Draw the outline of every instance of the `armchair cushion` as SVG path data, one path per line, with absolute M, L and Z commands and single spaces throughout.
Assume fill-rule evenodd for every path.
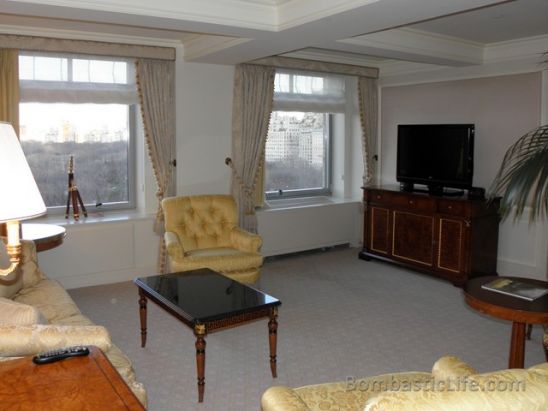
M 174 232 L 166 231 L 164 235 L 164 239 L 168 255 L 176 259 L 182 259 L 184 256 L 184 251 L 181 244 L 177 234 Z
M 258 235 L 247 232 L 238 228 L 233 228 L 231 232 L 231 243 L 233 247 L 239 250 L 254 253 L 258 253 L 262 244 L 262 238 Z
M 31 325 L 27 326 L 19 325 L 0 325 L 0 351 L 3 357 L 16 357 L 20 356 L 33 355 L 40 352 L 76 345 L 93 345 L 98 346 L 101 350 L 106 351 L 111 347 L 111 341 L 108 331 L 103 326 L 72 326 L 50 325 Z
M 191 251 L 185 254 L 184 265 L 190 270 L 206 267 L 216 271 L 225 272 L 250 269 L 258 267 L 262 264 L 262 255 L 255 253 L 250 253 L 242 252 L 232 248 L 209 248 L 207 249 L 199 249 Z

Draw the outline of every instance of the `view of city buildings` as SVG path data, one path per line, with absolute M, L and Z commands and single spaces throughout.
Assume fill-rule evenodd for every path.
M 274 111 L 272 115 L 266 146 L 265 157 L 266 162 L 265 185 L 265 191 L 278 192 L 282 190 L 294 190 L 314 188 L 322 188 L 325 184 L 326 136 L 326 114 L 319 113 L 286 112 Z
M 266 161 L 276 162 L 281 161 L 290 161 L 295 159 L 299 159 L 303 160 L 312 166 L 323 166 L 325 154 L 325 137 L 324 126 L 325 122 L 323 113 L 281 112 L 277 111 L 272 113 L 266 148 Z

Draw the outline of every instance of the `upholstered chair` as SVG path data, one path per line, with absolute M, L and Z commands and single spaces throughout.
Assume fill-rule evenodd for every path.
M 260 236 L 241 230 L 238 226 L 238 221 L 236 205 L 234 199 L 227 195 L 201 195 L 199 196 L 173 197 L 164 199 L 162 205 L 165 218 L 165 241 L 170 264 L 171 272 L 187 271 L 202 268 L 210 268 L 242 283 L 253 284 L 258 283 L 263 259 L 259 251 L 263 241 Z

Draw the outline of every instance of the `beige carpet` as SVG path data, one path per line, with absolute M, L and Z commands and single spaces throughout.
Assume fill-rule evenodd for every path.
M 205 403 L 197 404 L 194 338 L 192 331 L 150 302 L 147 348 L 140 348 L 137 289 L 131 282 L 70 290 L 71 294 L 83 312 L 99 324 L 107 326 L 115 343 L 133 360 L 138 378 L 148 389 L 150 410 L 258 410 L 262 393 L 271 385 L 298 386 L 345 379 L 349 376 L 361 377 L 397 371 L 429 371 L 437 358 L 446 354 L 457 355 L 483 372 L 507 367 L 511 325 L 479 314 L 465 306 L 460 290 L 449 283 L 384 263 L 358 260 L 358 249 L 337 249 L 329 251 L 274 259 L 265 263 L 261 284 L 262 290 L 281 299 L 278 336 L 278 379 L 271 379 L 268 359 L 267 320 L 260 321 L 207 336 Z M 535 326 L 531 340 L 526 347 L 526 367 L 542 361 L 541 329 Z

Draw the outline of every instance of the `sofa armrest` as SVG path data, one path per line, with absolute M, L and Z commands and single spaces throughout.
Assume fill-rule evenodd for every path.
M 168 231 L 164 233 L 164 238 L 167 252 L 170 257 L 175 259 L 180 260 L 184 258 L 184 250 L 178 236 L 175 232 Z
M 69 346 L 82 345 L 94 345 L 103 351 L 108 351 L 112 345 L 110 336 L 106 328 L 101 326 L 74 326 L 52 325 L 0 325 L 0 357 L 17 357 L 37 354 L 37 353 L 61 348 Z
M 233 228 L 231 232 L 231 242 L 234 247 L 242 251 L 253 252 L 258 252 L 262 244 L 262 240 L 261 236 L 247 232 L 238 228 Z
M 274 386 L 265 391 L 261 399 L 261 407 L 262 411 L 308 411 L 309 409 L 307 405 L 301 399 L 294 390 L 288 387 L 280 386 Z

